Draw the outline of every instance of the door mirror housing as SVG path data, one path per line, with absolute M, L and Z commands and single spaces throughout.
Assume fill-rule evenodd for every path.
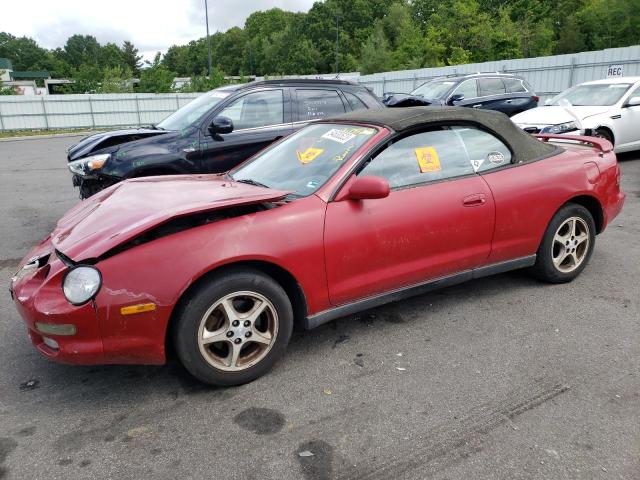
M 447 103 L 450 105 L 454 105 L 456 101 L 457 102 L 463 101 L 465 98 L 464 94 L 460 93 L 452 95 Z
M 548 98 L 550 99 L 546 99 L 544 103 L 545 106 L 550 106 L 552 102 L 552 99 Z
M 640 96 L 633 96 L 635 97 L 631 97 L 627 102 L 625 106 L 627 107 L 631 107 L 640 105 Z
M 387 181 L 381 177 L 373 176 L 363 176 L 361 177 L 356 177 L 348 186 L 348 191 L 346 198 L 352 200 L 379 199 L 387 197 L 390 192 L 390 187 Z
M 208 129 L 212 136 L 223 134 L 227 134 L 232 132 L 234 128 L 232 120 L 230 118 L 223 116 L 216 116 L 213 120 Z

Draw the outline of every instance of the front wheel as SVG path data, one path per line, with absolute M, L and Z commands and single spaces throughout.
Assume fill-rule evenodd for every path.
M 563 283 L 570 282 L 579 275 L 586 266 L 593 251 L 596 231 L 595 223 L 591 214 L 585 207 L 575 204 L 567 204 L 560 209 L 552 219 L 547 228 L 537 254 L 536 264 L 533 268 L 533 272 L 539 279 L 552 283 Z
M 285 292 L 279 284 L 261 272 L 253 269 L 245 269 L 226 272 L 192 292 L 179 310 L 174 332 L 174 342 L 178 356 L 185 367 L 192 375 L 205 383 L 218 386 L 238 385 L 249 382 L 266 373 L 284 352 L 291 336 L 293 325 L 293 314 L 291 304 Z

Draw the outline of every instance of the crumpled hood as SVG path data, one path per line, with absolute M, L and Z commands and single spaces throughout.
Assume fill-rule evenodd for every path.
M 98 133 L 82 139 L 68 150 L 68 160 L 71 161 L 82 158 L 94 152 L 107 147 L 138 140 L 152 136 L 167 134 L 171 132 L 159 130 L 140 128 L 135 129 L 129 129 Z
M 219 175 L 180 175 L 136 178 L 119 183 L 81 202 L 62 217 L 50 237 L 55 248 L 73 260 L 78 261 L 95 258 L 156 226 L 176 217 L 220 209 L 227 207 L 280 200 L 291 192 L 269 189 L 230 181 Z
M 517 124 L 540 125 L 555 125 L 570 122 L 576 120 L 570 112 L 573 112 L 581 121 L 589 117 L 607 112 L 610 108 L 606 106 L 572 106 L 568 107 L 558 106 L 544 106 L 527 110 L 511 117 L 512 121 Z
M 427 106 L 432 105 L 433 101 L 425 99 L 422 97 L 409 94 L 397 93 L 385 95 L 383 102 L 387 107 L 392 108 L 398 108 L 416 106 Z

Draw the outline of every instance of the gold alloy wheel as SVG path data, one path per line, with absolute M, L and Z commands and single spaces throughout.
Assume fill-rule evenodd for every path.
M 582 218 L 573 216 L 569 218 L 562 223 L 556 232 L 552 244 L 552 257 L 555 268 L 562 273 L 570 273 L 577 269 L 584 261 L 589 250 L 590 238 L 588 225 Z
M 202 318 L 198 331 L 198 342 L 200 352 L 205 360 L 214 368 L 224 371 L 242 371 L 260 362 L 272 348 L 278 333 L 278 318 L 276 310 L 272 303 L 265 297 L 257 292 L 245 291 L 240 291 L 229 294 L 215 302 L 207 311 Z

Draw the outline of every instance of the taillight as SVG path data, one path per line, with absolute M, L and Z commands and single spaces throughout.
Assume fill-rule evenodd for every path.
M 535 95 L 533 96 L 532 97 L 533 101 L 537 103 L 539 102 L 540 98 L 540 97 Z

